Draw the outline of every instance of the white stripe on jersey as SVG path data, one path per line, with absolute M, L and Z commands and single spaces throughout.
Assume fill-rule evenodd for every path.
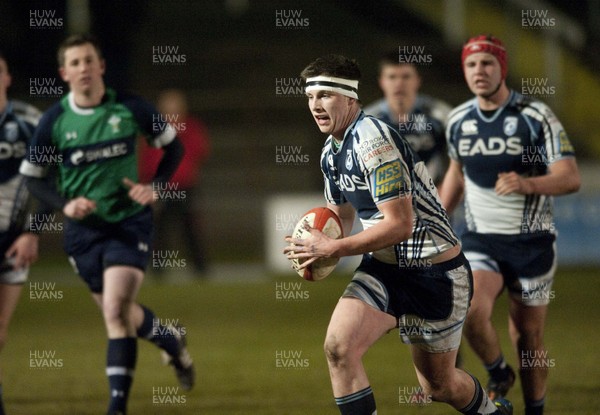
M 47 166 L 42 166 L 36 165 L 30 162 L 26 159 L 23 159 L 20 165 L 19 169 L 19 173 L 23 175 L 38 178 L 42 178 L 46 177 L 47 173 Z
M 2 195 L 2 201 L 0 204 L 0 232 L 6 232 L 13 224 L 17 222 L 17 217 L 22 212 L 28 196 L 24 183 L 24 177 L 16 174 L 13 178 L 4 183 L 0 184 L 0 195 Z
M 177 134 L 177 130 L 170 124 L 166 124 L 164 131 L 153 139 L 151 145 L 156 148 L 160 148 L 165 146 L 171 143 L 175 138 Z
M 455 125 L 458 127 L 460 125 L 460 121 L 471 111 L 474 105 L 476 105 L 476 100 L 472 99 L 460 105 L 451 111 L 448 117 L 448 121 L 446 127 L 446 138 L 448 142 L 447 148 L 449 157 L 454 160 L 459 160 L 459 157 L 454 146 L 449 142 L 451 137 L 454 135 L 452 130 Z
M 524 118 L 530 117 L 542 124 L 545 145 L 546 155 L 549 164 L 566 157 L 560 154 L 561 150 L 560 135 L 561 131 L 564 131 L 563 127 L 547 105 L 539 101 L 533 101 L 520 112 L 526 117 Z M 531 124 L 529 124 L 530 130 L 531 128 Z
M 42 114 L 37 108 L 31 105 L 21 101 L 15 100 L 11 100 L 13 108 L 13 112 L 20 118 L 36 127 L 42 115 Z

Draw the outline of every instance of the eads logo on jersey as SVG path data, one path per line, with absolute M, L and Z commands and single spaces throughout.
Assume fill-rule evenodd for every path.
M 458 139 L 458 152 L 461 157 L 473 156 L 477 155 L 492 156 L 504 154 L 511 155 L 521 155 L 523 148 L 520 137 L 510 137 L 506 139 L 499 137 L 489 137 L 488 141 L 482 138 L 475 139 L 467 138 Z
M 23 141 L 19 141 L 14 143 L 8 142 L 0 142 L 0 160 L 5 160 L 13 157 L 19 159 L 24 157 L 27 151 L 26 147 L 26 143 L 22 142 Z

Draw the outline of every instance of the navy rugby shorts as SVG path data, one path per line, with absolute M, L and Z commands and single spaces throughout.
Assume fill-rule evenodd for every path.
M 100 227 L 87 226 L 72 220 L 66 220 L 64 243 L 64 248 L 75 271 L 86 283 L 93 293 L 101 293 L 103 289 L 103 274 L 105 269 L 111 266 L 119 265 L 130 266 L 145 271 L 151 255 L 152 231 L 153 227 L 152 218 L 152 210 L 148 207 L 139 213 L 114 224 L 108 223 Z
M 396 317 L 402 341 L 433 353 L 440 353 L 457 349 L 460 345 L 462 330 L 472 295 L 472 274 L 467 260 L 462 253 L 448 261 L 427 266 L 409 267 L 401 267 L 397 264 L 389 264 L 381 262 L 369 255 L 364 256 L 343 296 L 357 298 L 377 309 Z
M 463 249 L 474 271 L 491 271 L 501 274 L 512 298 L 526 305 L 532 306 L 547 305 L 553 297 L 554 293 L 551 289 L 557 264 L 556 255 L 555 235 L 547 232 L 511 235 L 495 234 L 483 234 L 472 232 L 467 232 L 461 236 Z

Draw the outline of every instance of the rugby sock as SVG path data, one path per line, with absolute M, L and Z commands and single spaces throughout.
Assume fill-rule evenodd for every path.
M 375 400 L 371 387 L 369 386 L 364 389 L 346 396 L 335 398 L 335 401 L 342 415 L 377 415 Z
M 525 400 L 525 415 L 543 415 L 544 409 L 545 399 L 543 398 L 540 400 Z
M 0 383 L 0 415 L 5 415 L 3 404 L 3 393 L 2 386 Z
M 491 378 L 497 381 L 503 381 L 508 379 L 510 373 L 507 362 L 505 360 L 503 355 L 501 354 L 494 362 L 488 365 L 484 365 L 489 374 Z
M 499 413 L 497 409 L 487 396 L 481 385 L 477 379 L 471 375 L 470 375 L 473 380 L 475 384 L 475 392 L 472 401 L 464 408 L 459 411 L 466 415 L 475 415 L 494 414 Z
M 109 413 L 126 413 L 126 408 L 129 391 L 132 383 L 137 354 L 137 340 L 134 336 L 125 338 L 109 339 L 108 344 L 106 373 L 108 378 L 110 390 L 110 396 Z
M 170 328 L 164 325 L 160 324 L 160 320 L 156 316 L 153 311 L 140 304 L 144 313 L 144 318 L 142 324 L 137 330 L 138 337 L 144 338 L 151 342 L 160 348 L 164 350 L 171 356 L 178 356 L 179 352 L 179 343 L 177 339 Z

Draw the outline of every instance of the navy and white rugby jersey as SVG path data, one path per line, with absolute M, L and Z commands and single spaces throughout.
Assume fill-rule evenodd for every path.
M 363 109 L 365 113 L 381 120 L 400 133 L 403 138 L 410 143 L 412 148 L 425 163 L 429 172 L 435 183 L 441 182 L 447 167 L 445 127 L 446 120 L 451 108 L 447 103 L 424 94 L 418 94 L 413 107 L 405 117 L 398 119 L 392 112 L 385 98 L 378 100 Z
M 377 209 L 377 204 L 403 196 L 412 195 L 413 217 L 413 230 L 411 238 L 399 244 L 371 253 L 378 260 L 389 263 L 417 260 L 432 258 L 458 244 L 458 240 L 449 223 L 446 213 L 441 204 L 435 186 L 422 161 L 415 161 L 415 157 L 408 143 L 395 131 L 378 119 L 366 115 L 361 111 L 356 120 L 348 127 L 339 148 L 335 148 L 333 136 L 327 138 L 321 156 L 321 167 L 325 181 L 325 198 L 329 203 L 337 205 L 350 202 L 357 213 L 365 230 L 383 219 L 383 214 Z
M 491 114 L 484 114 L 480 109 L 475 98 L 454 109 L 449 116 L 447 134 L 450 157 L 462 164 L 465 181 L 465 199 L 466 221 L 469 230 L 480 233 L 515 234 L 554 231 L 552 219 L 552 197 L 541 195 L 526 195 L 512 194 L 498 197 L 494 189 L 499 173 L 513 171 L 525 177 L 532 177 L 546 174 L 549 165 L 560 159 L 574 156 L 574 150 L 560 122 L 546 104 L 512 91 L 506 103 Z
M 19 167 L 26 154 L 27 146 L 41 115 L 35 107 L 19 101 L 9 101 L 4 112 L 0 114 L 0 242 L 0 250 L 3 252 L 13 240 L 16 233 L 20 233 L 25 223 L 25 217 L 26 204 L 29 194 L 25 186 L 24 179 L 19 173 Z

